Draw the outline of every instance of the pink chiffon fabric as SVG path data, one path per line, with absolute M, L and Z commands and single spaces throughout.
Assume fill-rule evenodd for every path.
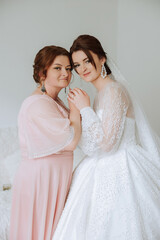
M 29 97 L 23 102 L 18 119 L 19 135 L 22 158 L 22 160 L 14 180 L 13 189 L 10 229 L 9 240 L 48 240 L 52 239 L 55 229 L 61 215 L 69 189 L 72 175 L 73 159 L 73 152 L 63 150 L 66 146 L 70 144 L 74 135 L 73 127 L 70 127 L 70 123 L 67 110 L 47 95 L 34 95 Z

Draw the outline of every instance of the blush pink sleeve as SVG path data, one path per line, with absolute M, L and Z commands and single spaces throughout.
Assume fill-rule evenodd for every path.
M 25 129 L 25 136 L 28 152 L 29 158 L 37 158 L 42 157 L 56 153 L 64 149 L 68 145 L 70 144 L 73 139 L 74 135 L 74 131 L 70 124 L 67 113 L 55 102 L 51 99 L 41 98 L 31 103 L 26 112 L 25 120 L 26 124 Z

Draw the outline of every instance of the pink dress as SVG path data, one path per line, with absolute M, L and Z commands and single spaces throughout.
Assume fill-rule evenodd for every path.
M 22 156 L 22 160 L 14 181 L 13 188 L 10 234 L 9 240 L 51 240 L 59 219 L 63 210 L 67 194 L 71 183 L 73 160 L 73 152 L 62 150 L 73 141 L 74 133 L 73 129 L 70 125 L 70 122 L 68 118 L 68 111 L 60 104 L 59 104 L 47 95 L 35 95 L 28 97 L 23 103 L 19 115 L 18 121 L 20 145 Z

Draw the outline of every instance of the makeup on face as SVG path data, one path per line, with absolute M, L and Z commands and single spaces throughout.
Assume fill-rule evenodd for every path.
M 96 66 L 96 69 L 95 67 L 91 62 L 90 60 L 85 53 L 81 50 L 78 51 L 73 53 L 72 56 L 75 71 L 78 73 L 81 78 L 88 82 L 90 82 L 94 80 L 100 76 L 101 68 L 101 61 L 96 54 L 95 54 L 91 52 L 92 56 Z
M 63 87 L 61 88 L 68 86 L 69 83 L 71 78 L 72 73 L 71 72 L 72 70 L 70 62 L 68 58 L 69 57 L 63 56 L 57 56 L 56 58 L 50 67 L 48 68 L 47 73 L 47 78 L 46 76 L 45 82 L 48 86 L 53 87 Z

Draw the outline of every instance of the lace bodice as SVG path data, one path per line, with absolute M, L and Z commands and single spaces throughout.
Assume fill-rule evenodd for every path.
M 121 146 L 122 141 L 126 143 L 131 141 L 135 142 L 135 122 L 133 116 L 132 104 L 131 103 L 128 95 L 124 88 L 120 84 L 116 82 L 112 82 L 107 84 L 105 88 L 98 93 L 95 99 L 94 106 L 94 110 L 90 107 L 83 108 L 81 111 L 82 121 L 82 136 L 79 145 L 85 154 L 90 155 L 104 151 L 110 154 L 114 152 Z

